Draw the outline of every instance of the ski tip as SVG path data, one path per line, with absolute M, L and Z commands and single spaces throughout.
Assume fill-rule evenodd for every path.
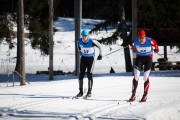
M 128 102 L 134 102 L 136 100 L 125 100 Z
M 144 101 L 140 100 L 139 103 L 145 103 L 147 101 Z
M 88 99 L 91 97 L 85 96 L 83 99 L 87 100 Z
M 73 99 L 79 99 L 79 97 L 75 96 L 73 97 L 71 98 Z

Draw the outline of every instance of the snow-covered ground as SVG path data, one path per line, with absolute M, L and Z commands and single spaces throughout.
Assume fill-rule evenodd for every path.
M 78 92 L 78 80 L 76 76 L 72 75 L 58 75 L 54 76 L 54 80 L 48 81 L 49 76 L 45 74 L 35 75 L 36 71 L 47 70 L 49 62 L 48 61 L 48 56 L 41 56 L 39 50 L 32 50 L 28 40 L 26 40 L 26 71 L 27 75 L 26 77 L 30 84 L 23 86 L 19 86 L 18 75 L 13 76 L 15 81 L 13 86 L 13 77 L 11 73 L 15 65 L 16 48 L 9 51 L 6 43 L 0 44 L 0 58 L 1 62 L 0 71 L 0 119 L 47 119 L 78 120 L 82 119 L 93 120 L 97 119 L 102 120 L 143 119 L 154 120 L 179 120 L 180 116 L 180 93 L 179 95 L 180 87 L 180 70 L 162 71 L 152 71 L 150 79 L 150 88 L 147 102 L 143 103 L 139 103 L 143 93 L 143 84 L 142 75 L 139 81 L 137 92 L 137 101 L 130 103 L 127 101 L 131 95 L 132 80 L 133 78 L 132 73 L 126 73 L 124 65 L 124 54 L 122 50 L 112 54 L 108 57 L 96 62 L 94 70 L 94 84 L 91 98 L 87 99 L 72 99 Z M 73 71 L 75 66 L 74 57 L 74 26 L 73 19 L 67 18 L 59 18 L 55 25 L 59 31 L 54 36 L 54 40 L 55 44 L 54 49 L 54 70 Z M 121 41 L 119 40 L 117 44 L 109 46 L 102 45 L 104 55 L 108 53 L 121 48 Z M 168 47 L 168 57 L 170 61 L 178 61 L 180 58 L 180 53 L 174 53 L 178 50 L 176 48 L 170 49 Z M 100 20 L 83 19 L 83 28 L 91 29 L 93 25 L 102 21 Z M 97 39 L 104 36 L 110 35 L 113 29 L 109 29 L 108 33 L 102 30 L 100 35 L 94 35 L 90 36 Z M 86 95 L 87 89 L 87 77 L 84 80 L 84 90 Z M 116 73 L 108 74 L 112 66 Z M 154 62 L 161 56 L 154 54 Z M 160 48 L 160 54 L 163 54 L 163 48 Z M 98 49 L 97 51 L 96 57 L 98 54 Z
M 157 72 L 151 72 L 150 85 L 150 89 L 147 102 L 143 103 L 137 102 L 141 99 L 143 92 L 143 82 L 142 77 L 139 81 L 139 85 L 137 91 L 137 101 L 131 103 L 127 102 L 127 101 L 131 95 L 131 88 L 132 78 L 131 73 L 102 74 L 94 74 L 94 85 L 92 93 L 92 97 L 86 100 L 84 99 L 72 99 L 72 97 L 78 93 L 78 80 L 73 76 L 55 76 L 55 81 L 48 81 L 48 75 L 27 75 L 27 78 L 31 85 L 19 86 L 19 82 L 15 82 L 15 87 L 12 87 L 12 83 L 0 83 L 0 118 L 5 119 L 47 119 L 78 120 L 82 119 L 93 120 L 97 119 L 102 120 L 136 119 L 161 120 L 179 120 L 180 114 L 180 93 L 179 95 L 180 87 L 180 71 L 165 71 Z M 85 78 L 84 87 L 85 91 L 87 91 L 87 78 Z M 1 74 L 1 79 L 8 77 Z

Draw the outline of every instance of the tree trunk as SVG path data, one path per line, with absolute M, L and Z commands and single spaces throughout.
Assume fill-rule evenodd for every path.
M 128 43 L 127 40 L 128 40 L 127 37 L 127 29 L 125 17 L 124 2 L 124 0 L 119 0 L 119 7 L 120 11 L 119 16 L 120 16 L 121 32 L 123 41 L 123 45 L 125 45 L 124 48 L 125 46 L 124 51 L 125 64 L 126 72 L 131 72 L 132 70 L 132 66 L 130 52 L 129 47 L 126 46 L 129 45 L 124 43 Z
M 132 0 L 132 39 L 134 39 L 137 35 L 137 0 Z M 136 58 L 136 55 L 134 49 L 132 49 L 133 55 L 133 66 Z
M 20 32 L 19 31 L 20 27 L 19 18 L 20 20 L 18 11 L 17 9 L 17 56 L 16 61 L 15 72 L 16 70 L 19 74 L 20 72 L 20 40 L 19 42 L 20 36 Z
M 49 3 L 49 80 L 53 80 L 53 70 L 54 72 L 53 67 L 53 0 L 50 0 Z
M 25 44 L 24 37 L 24 5 L 23 0 L 19 0 L 18 2 L 19 12 L 19 29 L 18 33 L 19 32 L 18 34 L 21 36 L 19 36 L 20 48 L 20 73 L 21 77 L 20 81 L 20 85 L 25 85 L 26 83 L 24 78 L 26 78 L 25 75 L 25 46 L 24 42 Z
M 125 65 L 126 69 L 126 72 L 132 72 L 132 65 L 131 60 L 130 51 L 129 47 L 128 47 L 124 48 L 124 50 L 125 63 L 126 67 Z
M 74 3 L 74 10 L 75 14 L 74 12 L 75 18 L 75 42 L 76 40 L 75 45 L 75 75 L 78 76 L 79 76 L 80 70 L 80 56 L 77 46 L 77 42 L 81 35 L 81 31 L 82 23 L 81 24 L 82 20 L 82 0 L 75 0 Z
M 126 43 L 124 44 L 125 46 L 124 45 L 124 50 L 125 64 L 126 72 L 132 72 L 132 66 L 131 59 L 130 50 L 128 46 L 127 48 L 128 44 L 125 44 L 129 42 L 125 42 L 129 39 L 127 39 L 127 32 L 126 23 L 125 22 L 127 21 L 124 20 L 122 21 L 123 25 L 122 33 L 123 39 L 123 43 Z

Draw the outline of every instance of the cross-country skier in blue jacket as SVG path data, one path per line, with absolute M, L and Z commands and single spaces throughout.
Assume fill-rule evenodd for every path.
M 98 49 L 99 47 L 99 55 L 97 59 L 100 60 L 102 59 L 102 52 L 100 43 L 98 41 L 94 40 L 93 39 L 89 37 L 89 31 L 86 29 L 85 29 L 81 32 L 81 36 L 82 36 L 78 41 L 78 50 L 80 51 L 81 55 L 80 66 L 79 83 L 79 92 L 76 96 L 76 97 L 80 97 L 83 96 L 83 79 L 87 68 L 88 85 L 88 91 L 86 96 L 84 97 L 91 97 L 91 93 L 93 84 L 93 79 L 92 72 L 94 64 L 95 49 L 94 47 L 95 45 Z

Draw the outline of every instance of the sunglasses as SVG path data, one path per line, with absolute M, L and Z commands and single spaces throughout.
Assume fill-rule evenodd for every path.
M 87 37 L 87 35 L 82 35 L 82 37 Z
M 146 38 L 144 37 L 146 36 L 140 36 L 137 38 L 142 39 Z

